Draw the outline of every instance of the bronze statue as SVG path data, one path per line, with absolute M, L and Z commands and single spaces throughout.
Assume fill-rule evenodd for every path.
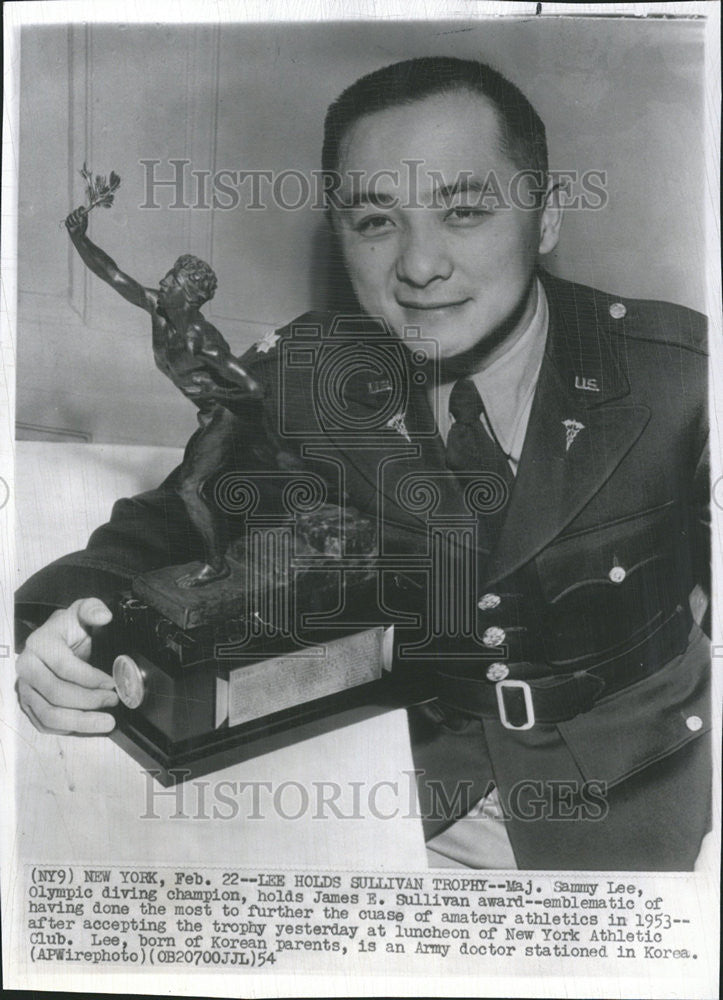
M 70 237 L 86 266 L 129 302 L 147 311 L 151 315 L 153 351 L 156 365 L 198 409 L 199 428 L 187 444 L 180 472 L 178 491 L 193 523 L 201 534 L 205 549 L 205 563 L 196 571 L 184 574 L 176 582 L 181 588 L 195 587 L 226 576 L 231 572 L 225 558 L 222 523 L 219 513 L 203 496 L 203 487 L 232 455 L 233 442 L 240 418 L 227 407 L 234 403 L 261 399 L 261 387 L 236 360 L 223 336 L 200 312 L 201 306 L 213 296 L 217 285 L 216 275 L 208 264 L 189 254 L 181 256 L 160 282 L 158 290 L 144 287 L 120 270 L 114 261 L 87 237 L 88 213 L 97 203 L 110 208 L 116 175 L 111 174 L 111 188 L 100 185 L 100 200 L 94 198 L 89 184 L 89 207 L 81 206 L 69 214 L 65 221 Z

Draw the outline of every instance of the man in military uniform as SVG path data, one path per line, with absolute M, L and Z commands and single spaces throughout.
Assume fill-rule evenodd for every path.
M 329 188 L 331 218 L 363 316 L 307 315 L 250 351 L 241 361 L 265 392 L 259 407 L 314 470 L 341 485 L 340 494 L 379 519 L 386 553 L 430 553 L 429 537 L 451 539 L 420 587 L 395 576 L 384 590 L 386 606 L 422 612 L 415 629 L 400 619 L 393 646 L 396 665 L 432 678 L 436 699 L 410 709 L 410 727 L 431 864 L 481 868 L 690 869 L 709 824 L 710 763 L 707 641 L 691 611 L 691 599 L 707 587 L 706 355 L 703 317 L 672 304 L 629 300 L 553 278 L 538 263 L 556 245 L 562 216 L 547 171 L 545 126 L 516 87 L 482 64 L 435 57 L 396 64 L 355 82 L 330 108 L 326 122 L 323 166 L 340 180 Z M 109 620 L 103 601 L 140 570 L 195 558 L 171 478 L 155 492 L 117 503 L 109 524 L 95 532 L 86 551 L 64 558 L 30 580 L 20 592 L 21 617 L 36 624 L 44 608 L 61 608 L 31 635 L 18 666 L 20 699 L 39 725 L 62 731 L 107 732 L 113 720 L 101 710 L 116 699 L 105 676 L 88 665 L 90 626 Z M 343 385 L 344 428 L 325 428 L 316 366 L 280 369 L 277 356 L 302 330 L 316 329 L 318 342 L 371 344 L 395 336 L 408 348 L 406 378 L 381 378 L 371 353 Z M 436 344 L 440 362 L 431 374 L 418 348 L 421 340 Z M 492 176 L 497 190 L 523 192 L 502 205 L 485 197 Z M 367 446 L 345 433 L 355 422 L 376 435 Z M 303 441 L 326 434 L 327 446 L 306 457 Z M 425 166 L 411 189 L 409 163 Z M 452 522 L 468 527 L 444 536 Z

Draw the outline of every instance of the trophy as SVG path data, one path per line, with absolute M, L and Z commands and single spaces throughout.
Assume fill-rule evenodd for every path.
M 93 662 L 114 677 L 119 698 L 115 739 L 166 786 L 410 701 L 408 685 L 393 682 L 382 664 L 386 620 L 379 609 L 379 576 L 374 557 L 376 541 L 373 525 L 351 508 L 328 502 L 322 479 L 295 464 L 263 421 L 263 388 L 235 357 L 221 333 L 202 315 L 201 308 L 214 294 L 218 280 L 209 265 L 189 253 L 179 257 L 154 290 L 143 286 L 120 270 L 113 260 L 87 237 L 88 215 L 95 206 L 110 208 L 121 178 L 96 176 L 83 165 L 89 202 L 70 213 L 64 224 L 85 266 L 131 303 L 150 313 L 155 364 L 196 407 L 199 427 L 190 440 L 174 480 L 175 489 L 203 543 L 204 560 L 181 566 L 165 566 L 134 578 L 130 590 L 116 596 L 112 621 L 93 637 Z M 271 458 L 260 471 L 234 469 L 239 443 L 252 441 L 249 451 Z

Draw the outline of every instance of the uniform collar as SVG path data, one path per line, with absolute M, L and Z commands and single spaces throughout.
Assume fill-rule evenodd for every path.
M 620 322 L 615 316 L 617 303 L 609 296 L 587 287 L 559 279 L 541 269 L 539 276 L 546 293 L 550 311 L 550 328 L 545 355 L 546 361 L 554 366 L 559 377 L 560 385 L 570 402 L 585 408 L 595 407 L 630 394 L 629 383 L 618 361 L 618 352 L 613 345 L 619 330 L 615 324 Z
M 618 358 L 624 356 L 624 340 L 613 333 L 620 311 L 610 296 L 541 273 L 550 309 L 550 332 L 508 514 L 487 567 L 490 580 L 499 580 L 524 564 L 557 537 L 607 481 L 644 430 L 651 416 L 648 408 L 629 399 L 630 386 Z
M 617 308 L 622 306 L 610 296 L 591 288 L 560 279 L 541 269 L 538 273 L 549 316 L 543 368 L 550 364 L 556 369 L 560 385 L 570 402 L 588 409 L 629 394 L 629 383 L 619 363 L 619 336 L 624 320 L 619 317 Z M 385 355 L 389 356 L 389 340 L 396 341 L 382 320 L 359 315 L 344 318 L 343 328 L 335 329 L 333 334 L 341 340 L 365 338 L 367 350 L 363 352 L 352 377 L 346 382 L 344 394 L 348 402 L 375 410 L 383 409 L 392 391 L 386 364 L 380 366 L 374 363 L 374 344 L 386 345 Z M 501 356 L 484 372 L 476 376 L 488 384 L 499 366 L 520 363 L 520 369 L 524 370 L 545 319 L 540 300 L 529 328 L 507 354 Z M 399 359 L 398 378 L 408 380 L 402 395 L 415 394 L 418 385 L 411 370 L 408 347 L 400 344 L 390 352 Z M 533 377 L 537 377 L 539 366 L 535 366 Z M 361 358 L 365 356 L 370 359 L 368 366 Z

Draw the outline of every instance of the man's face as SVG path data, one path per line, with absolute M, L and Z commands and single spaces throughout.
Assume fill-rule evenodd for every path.
M 360 118 L 350 129 L 341 144 L 341 201 L 354 207 L 334 209 L 335 222 L 354 289 L 366 312 L 384 317 L 398 335 L 406 325 L 421 328 L 422 336 L 437 339 L 441 358 L 449 358 L 479 346 L 510 323 L 521 332 L 531 317 L 535 303 L 532 278 L 539 252 L 548 252 L 556 245 L 559 220 L 554 209 L 524 208 L 519 203 L 533 204 L 534 179 L 510 185 L 518 169 L 501 150 L 496 113 L 486 98 L 466 92 L 432 96 L 411 105 L 396 107 Z M 479 190 L 492 173 L 508 207 L 500 207 L 500 198 Z M 518 190 L 517 204 L 511 204 L 510 190 Z M 422 161 L 415 169 L 409 161 Z

